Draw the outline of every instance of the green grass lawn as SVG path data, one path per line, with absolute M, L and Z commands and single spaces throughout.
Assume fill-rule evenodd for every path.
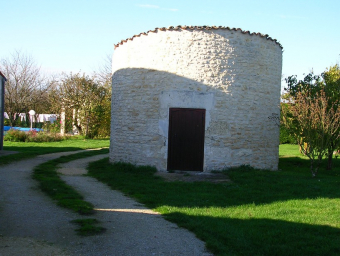
M 299 146 L 298 145 L 288 144 L 281 144 L 279 148 L 279 153 L 280 157 L 283 156 L 287 157 L 292 156 L 297 156 L 299 157 L 308 159 L 308 158 L 302 155 L 299 150 Z
M 88 140 L 80 139 L 71 139 L 55 142 L 16 142 L 4 141 L 3 150 L 8 151 L 15 151 L 20 152 L 12 155 L 0 156 L 0 165 L 9 163 L 15 161 L 33 157 L 38 155 L 59 152 L 73 151 L 85 149 L 109 147 L 110 142 L 109 139 L 86 139 Z
M 191 183 L 177 182 L 166 182 L 161 178 L 153 175 L 156 170 L 151 167 L 136 167 L 125 163 L 109 164 L 107 158 L 89 165 L 90 174 L 113 188 L 119 190 L 161 213 L 167 219 L 195 233 L 197 237 L 206 242 L 208 248 L 216 255 L 340 255 L 340 160 L 334 160 L 334 169 L 331 173 L 322 168 L 316 178 L 312 178 L 309 169 L 309 161 L 300 155 L 296 145 L 281 145 L 279 171 L 275 172 L 270 171 L 256 170 L 246 167 L 234 168 L 223 172 L 230 177 L 232 182 L 217 184 L 202 182 Z

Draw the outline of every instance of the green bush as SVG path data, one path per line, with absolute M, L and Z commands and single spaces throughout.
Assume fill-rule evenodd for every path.
M 49 121 L 45 122 L 43 126 L 42 127 L 44 131 L 51 133 L 60 133 L 60 121 L 58 120 L 52 123 Z
M 27 138 L 27 134 L 25 132 L 17 130 L 11 129 L 7 131 L 5 137 L 4 135 L 4 140 L 7 141 L 18 142 L 22 142 L 26 141 Z
M 288 129 L 283 125 L 280 125 L 280 144 L 297 144 L 297 142 L 294 138 L 290 133 Z
M 33 123 L 33 128 L 42 128 L 44 126 L 44 122 L 37 122 Z
M 27 137 L 26 142 L 48 142 L 61 141 L 67 138 L 65 137 L 55 133 L 37 132 L 34 130 L 33 130 L 29 132 Z
M 62 136 L 58 134 L 54 133 L 38 132 L 34 130 L 27 132 L 20 131 L 18 130 L 14 130 L 10 129 L 6 134 L 4 137 L 5 142 L 6 141 L 19 142 L 50 142 L 61 141 L 67 139 L 67 137 L 66 136 Z

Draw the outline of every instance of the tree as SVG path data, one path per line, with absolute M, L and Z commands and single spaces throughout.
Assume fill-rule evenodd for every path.
M 111 105 L 112 83 L 112 55 L 107 54 L 104 59 L 103 63 L 99 69 L 99 71 L 94 73 L 95 80 L 102 88 L 105 93 L 105 95 L 101 105 L 96 108 L 93 116 L 94 124 L 93 130 L 94 134 L 98 134 L 102 136 L 110 136 L 111 109 Z
M 32 57 L 24 55 L 19 51 L 17 51 L 12 54 L 10 58 L 2 59 L 0 63 L 0 67 L 7 79 L 5 90 L 5 110 L 9 117 L 10 125 L 13 126 L 16 124 L 15 115 L 21 113 L 28 113 L 30 109 L 34 109 L 37 114 L 45 111 L 48 109 L 49 105 L 47 98 L 49 83 L 41 74 L 40 67 L 38 67 Z
M 340 97 L 340 69 L 338 64 L 334 66 L 333 66 L 328 69 L 323 73 L 321 75 L 325 84 L 325 91 L 327 96 L 329 100 L 328 99 L 329 108 L 332 107 L 335 111 L 339 108 L 339 104 L 333 104 L 333 103 L 338 101 Z M 332 169 L 332 165 L 333 153 L 339 147 L 340 143 L 340 139 L 337 139 L 333 138 L 332 142 L 329 146 L 328 151 L 328 158 L 327 169 Z M 340 133 L 340 131 L 337 132 Z
M 333 109 L 336 112 L 339 106 L 336 103 L 340 97 L 340 69 L 338 64 L 331 67 L 324 72 L 320 76 L 316 75 L 312 72 L 306 75 L 303 80 L 298 81 L 295 76 L 291 76 L 286 79 L 287 85 L 286 92 L 287 90 L 286 98 L 294 99 L 300 93 L 304 94 L 308 94 L 311 99 L 314 99 L 319 96 L 321 91 L 324 91 L 325 95 L 327 99 L 327 110 Z M 328 145 L 327 154 L 328 158 L 327 169 L 332 169 L 332 164 L 333 152 L 339 147 L 340 143 L 340 138 L 335 134 Z M 336 132 L 336 133 L 340 133 L 340 130 Z
M 95 72 L 94 76 L 97 83 L 101 85 L 105 85 L 106 84 L 111 86 L 112 70 L 112 57 L 108 54 L 107 54 L 104 59 L 104 60 L 102 64 L 99 68 L 98 72 Z
M 73 116 L 73 125 L 78 129 L 79 133 L 88 136 L 93 137 L 98 135 L 98 129 L 102 126 L 101 119 L 106 112 L 111 110 L 105 107 L 110 100 L 111 96 L 110 92 L 106 87 L 95 82 L 95 80 L 89 76 L 71 73 L 70 75 L 63 74 L 63 76 L 59 81 L 55 83 L 53 91 L 51 94 L 51 100 L 55 109 L 59 112 L 65 111 L 67 116 Z
M 320 163 L 322 159 L 328 152 L 328 150 L 335 141 L 339 141 L 340 137 L 339 128 L 340 130 L 340 108 L 333 107 L 340 103 L 339 100 L 334 100 L 330 106 L 330 100 L 323 89 L 319 92 L 314 93 L 311 88 L 305 91 L 298 91 L 295 96 L 293 104 L 287 104 L 282 110 L 283 116 L 282 121 L 285 126 L 292 132 L 304 154 L 310 159 L 310 168 L 313 178 L 317 174 Z M 317 161 L 315 165 L 315 160 Z

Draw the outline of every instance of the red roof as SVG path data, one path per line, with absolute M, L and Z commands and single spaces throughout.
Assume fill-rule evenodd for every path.
M 166 27 L 158 28 L 153 29 L 155 30 L 150 30 L 146 32 L 141 33 L 137 35 L 132 36 L 132 37 L 125 40 L 123 40 L 118 43 L 114 45 L 115 49 L 129 40 L 133 40 L 135 37 L 139 37 L 142 35 L 148 35 L 149 33 L 153 33 L 159 31 L 163 31 L 170 30 L 168 31 L 175 30 L 214 30 L 221 29 L 233 31 L 239 31 L 244 34 L 248 34 L 252 36 L 254 35 L 262 37 L 268 40 L 270 40 L 276 43 L 277 44 L 283 49 L 282 45 L 275 39 L 271 38 L 268 34 L 254 33 L 249 32 L 251 31 L 245 31 L 239 28 L 232 28 L 220 26 L 182 26 L 180 25 L 175 27 L 171 26 L 167 28 Z

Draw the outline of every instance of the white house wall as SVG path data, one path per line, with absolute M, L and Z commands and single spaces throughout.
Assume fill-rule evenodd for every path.
M 250 165 L 254 167 L 276 170 L 278 166 L 279 126 L 278 126 L 282 61 L 282 48 L 277 42 L 258 35 L 252 35 L 228 29 L 199 30 L 192 29 L 160 30 L 136 37 L 120 45 L 115 49 L 113 58 L 112 107 L 110 162 L 122 161 L 142 165 L 151 165 L 162 171 L 167 170 L 169 108 L 206 108 L 204 160 L 204 171 L 219 170 L 229 166 Z

